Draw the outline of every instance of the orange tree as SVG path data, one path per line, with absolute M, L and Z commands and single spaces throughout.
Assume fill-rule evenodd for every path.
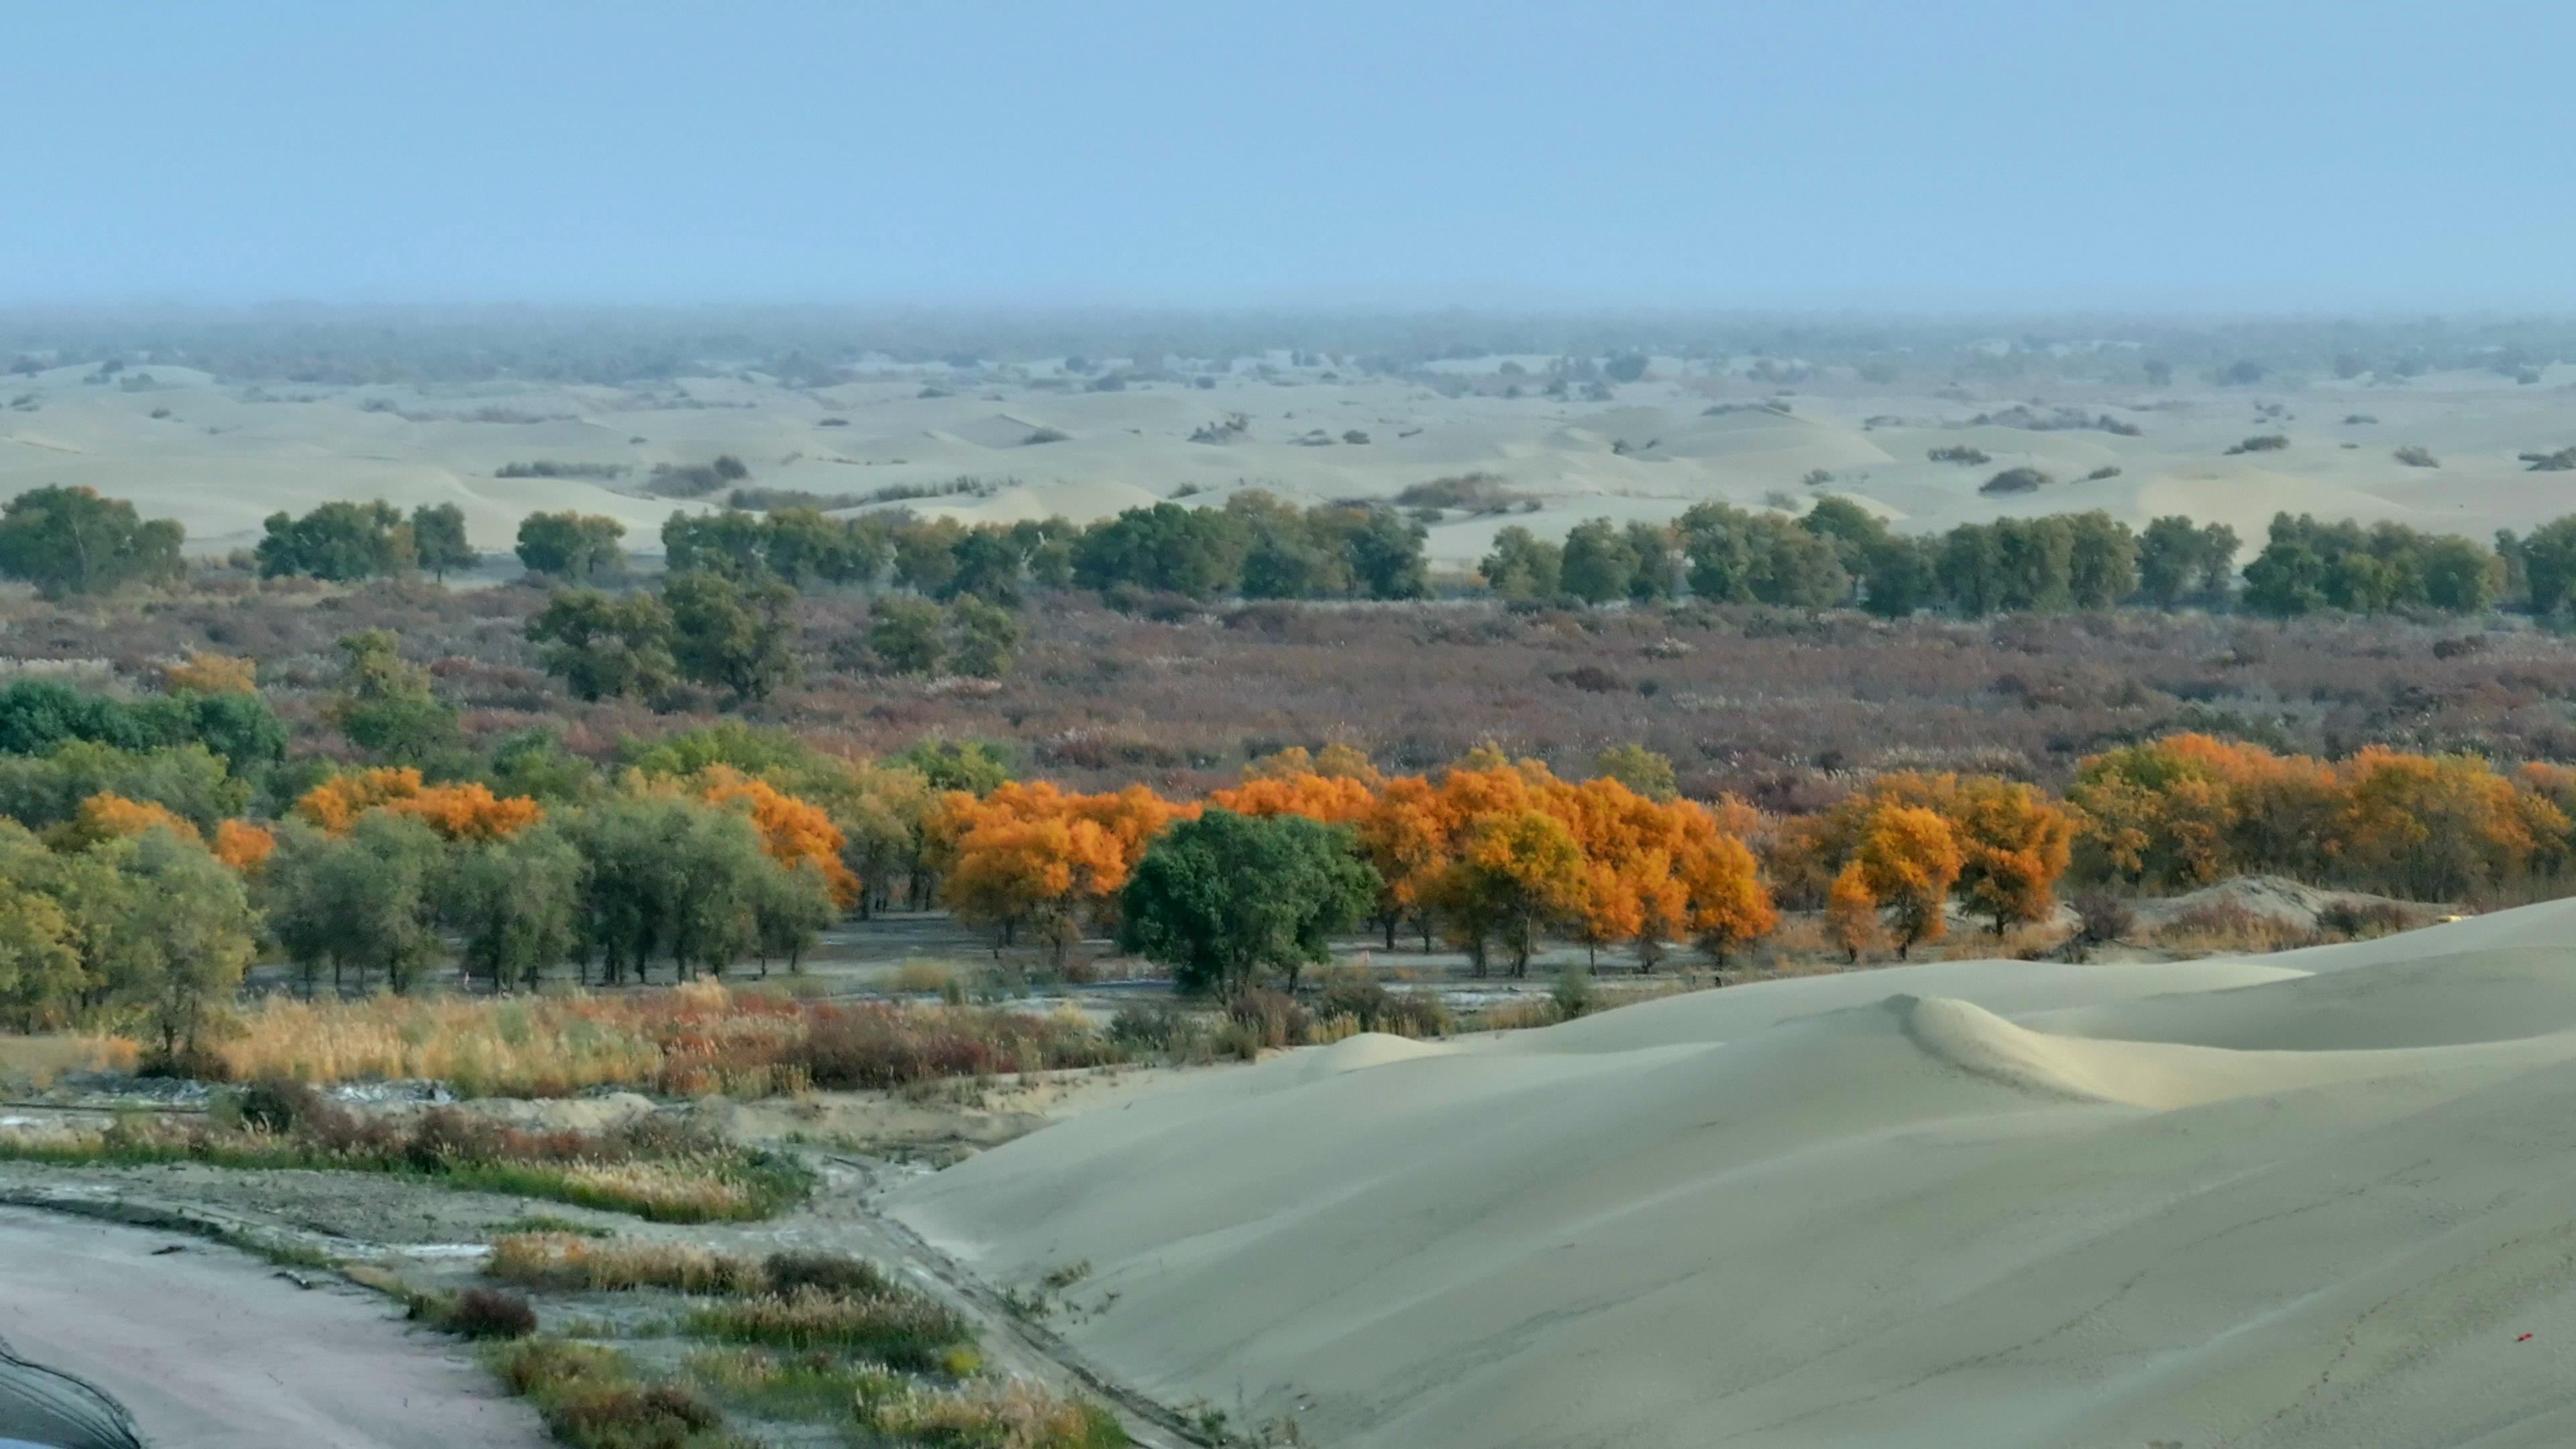
M 1886 910 L 1900 958 L 1908 958 L 1912 944 L 1939 939 L 1945 932 L 1944 903 L 1962 868 L 1962 853 L 1948 824 L 1936 811 L 1920 806 L 1888 803 L 1869 815 L 1851 862 L 1868 894 Z
M 702 776 L 701 798 L 709 803 L 744 809 L 761 837 L 764 851 L 788 871 L 808 866 L 819 873 L 835 903 L 845 911 L 857 903 L 861 893 L 861 883 L 842 861 L 847 838 L 821 807 L 721 764 L 708 769 Z
M 1580 908 L 1587 880 L 1581 848 L 1562 820 L 1534 808 L 1487 812 L 1472 819 L 1458 841 L 1456 857 L 1437 884 L 1432 895 L 1453 937 L 1467 950 L 1475 976 L 1487 975 L 1490 951 L 1498 943 L 1509 958 L 1513 976 L 1524 976 L 1541 931 Z
M 1829 888 L 1825 910 L 1825 928 L 1828 939 L 1845 951 L 1847 960 L 1856 964 L 1864 951 L 1882 947 L 1886 938 L 1879 919 L 1879 905 L 1860 862 L 1850 862 L 1836 875 Z
M 1032 928 L 1060 964 L 1085 918 L 1105 916 L 1154 836 L 1173 819 L 1197 814 L 1197 806 L 1178 807 L 1140 786 L 1099 796 L 1069 793 L 1043 782 L 1008 782 L 982 797 L 954 791 L 944 798 L 932 829 L 935 858 L 944 866 L 941 894 L 960 919 L 997 928 L 1008 945 L 1024 925 Z

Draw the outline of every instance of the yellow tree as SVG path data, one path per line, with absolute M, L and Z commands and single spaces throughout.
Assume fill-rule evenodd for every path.
M 1498 942 L 1510 959 L 1513 976 L 1524 976 L 1542 929 L 1581 907 L 1586 877 L 1582 851 L 1564 822 L 1534 808 L 1478 816 L 1460 839 L 1457 855 L 1433 894 L 1456 939 L 1467 949 L 1476 976 L 1487 975 L 1490 950 Z
M 1872 813 L 1853 860 L 1871 896 L 1886 909 L 1900 959 L 1908 959 L 1913 943 L 1937 940 L 1945 933 L 1944 903 L 1962 868 L 1961 852 L 1949 825 L 1936 811 L 1920 806 L 1889 804 Z
M 1687 887 L 1692 934 L 1720 967 L 1734 950 L 1774 931 L 1779 913 L 1760 878 L 1758 863 L 1750 849 L 1732 835 L 1715 835 L 1682 861 L 1681 878 Z
M 1386 947 L 1393 950 L 1399 925 L 1408 918 L 1421 923 L 1425 951 L 1429 950 L 1431 893 L 1450 863 L 1452 834 L 1433 788 L 1419 775 L 1389 780 L 1357 825 L 1362 853 L 1378 873 L 1382 884 L 1375 918 L 1383 930 Z
M 1828 938 L 1846 952 L 1847 960 L 1856 964 L 1864 951 L 1878 949 L 1886 942 L 1879 918 L 1879 905 L 1861 865 L 1855 860 L 1837 874 L 1828 890 L 1825 912 L 1825 927 Z
M 1990 918 L 1999 939 L 2011 923 L 2043 921 L 2054 911 L 2054 886 L 2069 866 L 2074 826 L 2072 814 L 2028 784 L 1983 775 L 1962 782 L 1953 800 L 1950 822 L 1961 848 L 1962 866 L 1957 886 L 1978 911 Z

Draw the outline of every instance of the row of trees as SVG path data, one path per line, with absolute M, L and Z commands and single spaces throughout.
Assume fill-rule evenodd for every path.
M 457 504 L 418 505 L 407 517 L 388 502 L 335 501 L 323 503 L 299 518 L 283 511 L 268 516 L 254 554 L 262 578 L 295 576 L 342 582 L 403 575 L 424 569 L 443 581 L 447 571 L 479 567 L 482 555 L 468 542 L 465 516 Z
M 1542 763 L 1480 752 L 1439 777 L 1382 777 L 1349 750 L 1310 760 L 1301 749 L 1263 763 L 1241 785 L 1192 803 L 1169 802 L 1140 787 L 1098 796 L 1067 793 L 1043 782 L 946 797 L 931 832 L 944 901 L 962 918 L 995 926 L 1007 941 L 1026 931 L 1060 951 L 1084 928 L 1119 924 L 1131 948 L 1164 954 L 1196 984 L 1236 985 L 1248 959 L 1295 975 L 1296 962 L 1322 956 L 1281 957 L 1281 940 L 1312 941 L 1342 923 L 1338 908 L 1278 925 L 1287 904 L 1354 900 L 1350 917 L 1374 919 L 1391 946 L 1401 927 L 1444 936 L 1465 950 L 1479 976 L 1498 957 L 1519 976 L 1544 936 L 1565 931 L 1593 946 L 1634 945 L 1650 966 L 1670 940 L 1696 940 L 1719 957 L 1771 931 L 1777 916 L 1743 836 L 1751 812 L 1641 794 L 1608 774 L 1579 784 L 1557 779 Z M 1284 836 L 1226 822 L 1182 835 L 1172 849 L 1197 855 L 1147 870 L 1167 827 L 1207 814 L 1254 820 L 1297 819 L 1327 831 Z M 1270 921 L 1229 943 L 1209 924 L 1231 915 Z M 1278 861 L 1277 874 L 1253 868 L 1263 858 Z
M 2084 875 L 2162 889 L 2194 886 L 2249 872 L 2276 872 L 2425 900 L 2458 899 L 2565 871 L 2576 842 L 2576 768 L 2534 761 L 2507 773 L 2478 755 L 2419 755 L 2373 746 L 2337 762 L 2292 755 L 2200 734 L 2181 734 L 2088 757 L 2067 794 L 2084 825 L 2076 846 Z
M 1855 606 L 1892 618 L 1929 608 L 1964 614 L 2228 603 L 2284 618 L 2328 610 L 2474 612 L 2501 606 L 2555 614 L 2576 594 L 2576 517 L 2484 543 L 2410 528 L 2278 515 L 2235 590 L 2241 540 L 2229 527 L 2164 516 L 2137 531 L 2099 511 L 1962 525 L 1936 536 L 1900 535 L 1852 500 L 1825 496 L 1801 516 L 1702 503 L 1667 523 L 1587 521 L 1552 541 L 1516 524 L 1500 531 L 1477 571 L 1489 589 L 1514 602 L 1655 603 L 1681 597 L 1804 608 Z M 748 600 L 826 584 L 902 588 L 943 603 L 969 596 L 1008 610 L 1031 588 L 1166 593 L 1197 599 L 1418 598 L 1429 590 L 1422 527 L 1388 506 L 1357 503 L 1299 509 L 1255 489 L 1210 510 L 1164 502 L 1078 527 L 1062 518 L 978 525 L 892 513 L 841 520 L 810 508 L 673 514 L 661 531 L 670 574 L 720 578 Z M 53 598 L 183 578 L 180 527 L 83 488 L 30 489 L 0 510 L 0 574 L 32 582 Z M 302 516 L 272 515 L 256 551 L 261 574 L 345 581 L 478 565 L 456 504 L 423 505 L 406 516 L 384 502 L 328 502 Z M 577 585 L 612 582 L 626 570 L 622 523 L 567 512 L 530 515 L 520 526 L 516 553 L 529 570 Z

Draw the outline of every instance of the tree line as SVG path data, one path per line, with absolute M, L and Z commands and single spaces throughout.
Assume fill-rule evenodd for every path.
M 1549 540 L 1520 524 L 1501 528 L 1475 570 L 1484 588 L 1513 604 L 1579 606 L 1688 600 L 1812 609 L 1852 607 L 1894 619 L 1930 609 L 1962 616 L 2193 605 L 2289 618 L 2331 611 L 2469 614 L 2502 607 L 2555 616 L 2576 596 L 2576 515 L 2486 542 L 2406 527 L 2279 514 L 2239 573 L 2244 542 L 2231 528 L 2168 515 L 2136 530 L 2100 511 L 1995 520 L 1922 536 L 1900 534 L 1853 500 L 1825 495 L 1799 514 L 1706 502 L 1666 522 L 1588 520 Z M 1031 590 L 1090 589 L 1125 607 L 1159 595 L 1192 600 L 1407 600 L 1431 593 L 1423 524 L 1384 502 L 1344 502 L 1300 508 L 1250 489 L 1211 509 L 1165 501 L 1078 526 L 1062 518 L 975 525 L 896 513 L 837 519 L 811 507 L 674 513 L 660 530 L 669 580 L 700 579 L 665 602 L 670 628 L 648 607 L 622 613 L 587 598 L 548 626 L 544 641 L 564 648 L 559 673 L 588 696 L 641 693 L 666 677 L 690 678 L 753 699 L 793 677 L 793 661 L 778 650 L 796 592 L 819 587 L 891 588 L 950 608 L 935 626 L 916 610 L 888 639 L 887 668 L 920 670 L 953 656 L 998 673 L 1017 639 L 989 611 L 1017 609 Z M 52 487 L 24 492 L 0 510 L 0 571 L 57 598 L 181 580 L 183 531 L 88 489 Z M 424 505 L 406 515 L 383 503 L 328 502 L 300 517 L 273 515 L 254 554 L 261 574 L 346 581 L 480 566 L 456 504 Z M 562 584 L 607 592 L 629 575 L 621 522 L 563 511 L 524 518 L 514 550 L 525 568 Z M 924 633 L 948 640 L 925 652 Z
M 609 983 L 799 961 L 831 923 L 905 904 L 944 907 L 995 937 L 1062 957 L 1084 936 L 1107 932 L 1201 990 L 1295 981 L 1337 934 L 1368 922 L 1391 949 L 1403 932 L 1464 951 L 1474 970 L 1521 973 L 1548 939 L 1622 952 L 1644 970 L 1687 942 L 1722 962 L 1771 933 L 1785 908 L 1819 912 L 1829 940 L 1853 957 L 1937 941 L 1962 917 L 1996 933 L 2051 918 L 2066 878 L 2169 891 L 2262 870 L 2426 900 L 2489 896 L 2557 877 L 2576 853 L 2576 768 L 2371 748 L 2331 762 L 2187 733 L 2089 755 L 2063 794 L 1991 775 L 1889 771 L 1811 815 L 1765 816 L 1736 801 L 1680 798 L 1670 762 L 1633 745 L 1605 752 L 1583 781 L 1485 748 L 1431 775 L 1387 776 L 1347 746 L 1269 755 L 1204 800 L 1170 800 L 1142 786 L 1091 795 L 1022 780 L 987 746 L 937 741 L 874 763 L 818 754 L 786 735 L 731 722 L 628 743 L 607 768 L 568 753 L 541 730 L 511 737 L 482 755 L 430 752 L 422 764 L 283 763 L 283 733 L 243 670 L 205 656 L 172 667 L 166 693 L 128 700 L 27 680 L 0 691 L 0 1023 L 19 1030 L 75 1023 L 140 1032 L 183 1054 L 263 952 L 293 963 L 304 986 L 410 988 L 449 961 L 491 989 L 525 987 L 569 964 L 579 980 Z M 357 738 L 414 742 L 424 686 L 378 637 L 345 640 L 346 675 L 329 708 Z

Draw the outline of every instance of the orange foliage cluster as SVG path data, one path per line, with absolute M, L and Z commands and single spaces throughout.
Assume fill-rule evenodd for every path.
M 389 813 L 420 819 L 448 841 L 486 841 L 508 838 L 540 820 L 544 813 L 535 800 L 525 797 L 496 797 L 487 785 L 476 782 L 430 787 L 409 798 L 390 801 L 381 807 Z
M 382 767 L 342 773 L 307 791 L 293 806 L 296 814 L 333 835 L 343 834 L 368 810 L 394 801 L 414 799 L 423 791 L 420 770 L 412 767 Z
M 381 767 L 341 774 L 308 791 L 294 806 L 296 814 L 334 835 L 346 833 L 368 810 L 379 809 L 421 820 L 448 841 L 506 839 L 542 819 L 543 808 L 528 797 L 498 797 L 482 782 L 424 787 L 419 770 L 411 767 Z
M 49 834 L 56 849 L 79 850 L 113 839 L 138 836 L 158 826 L 186 841 L 202 842 L 197 826 L 157 802 L 133 800 L 110 792 L 91 795 L 80 803 L 73 818 Z
M 2043 920 L 2054 910 L 2056 884 L 2069 868 L 2080 816 L 2034 786 L 1993 776 L 1894 772 L 1877 777 L 1823 813 L 1782 822 L 1774 833 L 1771 861 L 1775 877 L 1793 899 L 1827 906 L 1829 935 L 1854 955 L 1876 942 L 1876 912 L 1885 911 L 1899 951 L 1946 934 L 1945 906 L 1952 899 L 1991 922 L 1998 936 L 2013 922 Z
M 211 849 L 218 860 L 239 874 L 252 875 L 263 869 L 277 844 L 274 834 L 266 828 L 245 820 L 227 819 L 219 823 Z
M 1102 914 L 1157 834 L 1172 820 L 1194 816 L 1199 807 L 1176 805 L 1141 785 L 1102 795 L 1070 793 L 1044 781 L 1005 784 L 980 799 L 963 791 L 946 794 L 932 825 L 932 852 L 945 870 L 943 896 L 960 919 L 1002 927 L 1008 939 L 1024 924 L 1033 925 L 1060 955 L 1084 916 Z
M 102 792 L 83 799 L 72 818 L 48 832 L 47 839 L 52 848 L 68 852 L 86 849 L 110 840 L 138 836 L 159 827 L 192 844 L 207 845 L 197 826 L 159 803 Z M 238 873 L 249 875 L 261 868 L 275 848 L 274 836 L 266 829 L 243 819 L 219 820 L 210 850 L 217 860 Z
M 2534 763 L 2508 776 L 2477 755 L 2418 755 L 2373 746 L 2339 762 L 2276 754 L 2259 746 L 2183 734 L 2090 757 L 2082 762 L 2068 798 L 2083 814 L 2085 866 L 2093 873 L 2153 886 L 2192 886 L 2247 872 L 2270 871 L 2337 881 L 2417 899 L 2455 899 L 2563 868 L 2570 852 L 2571 813 L 2576 813 L 2576 770 Z
M 1360 848 L 1382 877 L 1379 919 L 1390 941 L 1399 922 L 1443 923 L 1480 964 L 1489 946 L 1500 945 L 1520 971 L 1541 928 L 1565 928 L 1591 946 L 1634 942 L 1650 966 L 1667 940 L 1692 937 L 1719 955 L 1770 932 L 1778 919 L 1752 853 L 1740 838 L 1752 825 L 1752 811 L 1731 800 L 1715 811 L 1690 801 L 1656 802 L 1607 777 L 1567 783 L 1534 759 L 1511 763 L 1493 751 L 1481 751 L 1434 782 L 1420 775 L 1374 781 L 1349 775 L 1285 774 L 1257 767 L 1243 785 L 1211 794 L 1208 804 L 1254 815 L 1295 814 L 1355 828 Z
M 862 884 L 841 860 L 846 838 L 822 808 L 721 764 L 708 769 L 702 777 L 702 798 L 711 803 L 746 808 L 769 856 L 792 871 L 809 864 L 821 874 L 837 903 L 846 911 L 858 901 Z
M 162 666 L 165 688 L 172 692 L 195 692 L 209 694 L 256 693 L 256 660 L 210 652 L 191 651 L 183 662 Z

